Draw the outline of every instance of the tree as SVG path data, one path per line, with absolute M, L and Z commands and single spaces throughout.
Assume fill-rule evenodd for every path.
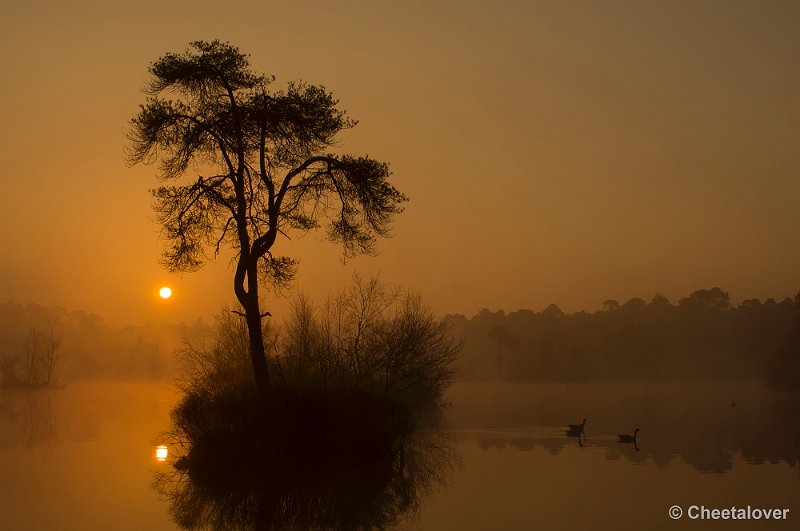
M 616 300 L 611 299 L 603 302 L 602 307 L 602 312 L 612 312 L 617 311 L 620 307 L 620 303 Z
M 695 311 L 704 311 L 723 312 L 729 310 L 731 306 L 729 294 L 718 287 L 713 287 L 715 288 L 696 290 L 687 297 L 679 300 L 679 308 Z
M 502 352 L 503 348 L 515 349 L 519 347 L 519 338 L 509 333 L 508 328 L 504 325 L 495 325 L 490 328 L 489 333 L 489 337 L 497 340 L 498 377 L 502 377 Z
M 61 338 L 55 334 L 51 324 L 48 333 L 36 328 L 31 328 L 24 344 L 23 371 L 24 369 L 23 382 L 29 386 L 49 386 L 52 382 L 56 365 L 60 357 L 59 350 L 61 343 Z
M 292 258 L 273 256 L 271 251 L 277 239 L 294 231 L 310 231 L 327 221 L 329 239 L 343 245 L 346 256 L 373 252 L 377 236 L 387 236 L 393 215 L 402 212 L 401 204 L 408 199 L 388 182 L 389 165 L 366 156 L 336 155 L 325 151 L 334 147 L 337 134 L 357 124 L 336 107 L 338 102 L 324 87 L 292 82 L 284 90 L 271 90 L 272 76 L 258 75 L 250 69 L 248 57 L 229 43 L 196 41 L 183 54 L 168 53 L 150 65 L 151 78 L 145 90 L 149 97 L 131 122 L 129 156 L 130 163 L 160 163 L 160 179 L 175 183 L 196 167 L 205 172 L 192 182 L 161 186 L 153 190 L 154 208 L 168 243 L 161 263 L 172 272 L 195 271 L 225 243 L 236 251 L 233 287 L 247 322 L 251 362 L 258 391 L 269 392 L 270 381 L 263 340 L 259 285 L 264 280 L 272 289 L 284 286 L 293 278 L 297 263 Z

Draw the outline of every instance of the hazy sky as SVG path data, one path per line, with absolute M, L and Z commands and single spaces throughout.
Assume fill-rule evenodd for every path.
M 341 137 L 343 148 L 390 162 L 395 186 L 412 198 L 395 224 L 394 237 L 380 242 L 378 257 L 360 257 L 342 266 L 341 251 L 317 234 L 278 244 L 276 251 L 302 259 L 297 287 L 318 298 L 345 285 L 353 269 L 367 276 L 379 270 L 387 281 L 420 291 L 437 311 L 473 314 L 482 308 L 539 309 L 554 301 L 566 310 L 597 309 L 603 301 L 664 293 L 673 300 L 694 290 L 719 285 L 738 299 L 787 296 L 800 290 L 800 31 L 800 2 L 754 1 L 513 2 L 295 2 L 245 1 L 27 2 L 5 0 L 0 25 L 1 98 L 0 299 L 91 310 L 118 324 L 206 317 L 233 299 L 229 263 L 223 258 L 200 272 L 173 278 L 158 267 L 160 243 L 147 190 L 157 184 L 154 167 L 126 167 L 124 156 L 126 126 L 142 101 L 148 64 L 169 51 L 183 51 L 191 40 L 228 40 L 250 54 L 255 70 L 276 75 L 279 84 L 299 79 L 326 85 L 359 125 Z M 156 289 L 164 282 L 172 285 L 176 297 L 167 304 L 157 300 Z M 268 299 L 263 307 L 280 311 L 285 304 Z

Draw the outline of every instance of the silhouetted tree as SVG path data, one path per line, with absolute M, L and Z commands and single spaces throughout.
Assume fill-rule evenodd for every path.
M 497 356 L 498 376 L 502 379 L 503 371 L 502 355 L 504 348 L 514 349 L 519 347 L 519 339 L 515 336 L 509 333 L 508 328 L 502 325 L 491 326 L 489 333 L 489 337 L 497 341 Z
M 563 311 L 555 304 L 549 304 L 543 312 L 544 315 L 556 318 L 564 317 L 565 315 Z
M 25 341 L 24 348 L 23 368 L 24 372 L 24 383 L 30 386 L 51 385 L 55 368 L 59 358 L 59 348 L 62 340 L 56 335 L 51 326 L 48 334 L 37 328 L 31 328 Z
M 399 213 L 406 198 L 388 182 L 389 165 L 370 158 L 325 153 L 335 145 L 336 134 L 357 124 L 336 107 L 338 102 L 321 86 L 291 82 L 285 90 L 270 90 L 273 77 L 257 74 L 249 68 L 248 58 L 233 45 L 216 41 L 195 41 L 187 52 L 166 54 L 150 66 L 151 79 L 146 88 L 149 98 L 131 122 L 129 160 L 133 163 L 159 163 L 162 180 L 178 179 L 196 167 L 209 170 L 191 183 L 158 187 L 154 191 L 154 208 L 169 243 L 162 262 L 171 271 L 196 271 L 207 258 L 209 248 L 216 255 L 224 242 L 237 251 L 233 290 L 246 316 L 251 361 L 256 384 L 262 393 L 271 387 L 263 340 L 259 281 L 267 281 L 269 287 L 280 288 L 292 279 L 297 265 L 291 258 L 274 256 L 271 251 L 278 237 L 293 231 L 307 231 L 319 227 L 322 219 L 328 219 L 328 238 L 343 245 L 346 256 L 372 252 L 377 236 L 387 235 L 393 214 Z
M 667 297 L 662 294 L 656 293 L 648 304 L 649 309 L 656 312 L 665 313 L 669 312 L 674 309 Z
M 616 300 L 611 299 L 603 302 L 602 307 L 602 311 L 606 312 L 610 312 L 618 310 L 620 306 L 618 301 Z
M 688 297 L 680 300 L 679 305 L 681 308 L 693 310 L 708 310 L 720 312 L 730 309 L 730 299 L 728 293 L 717 287 L 709 289 L 703 289 L 695 291 Z
M 647 311 L 647 303 L 642 299 L 637 297 L 629 300 L 621 306 L 621 309 L 627 312 L 640 313 Z

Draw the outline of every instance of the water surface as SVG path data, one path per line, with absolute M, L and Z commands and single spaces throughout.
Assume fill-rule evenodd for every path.
M 445 484 L 437 486 L 421 502 L 421 510 L 404 521 L 406 528 L 428 530 L 503 529 L 729 529 L 797 529 L 800 512 L 800 401 L 792 394 L 767 391 L 751 384 L 506 384 L 458 383 L 450 389 L 441 425 L 442 434 L 453 448 L 456 461 L 447 471 Z M 165 503 L 151 487 L 154 474 L 170 465 L 156 461 L 157 434 L 169 428 L 168 412 L 179 396 L 168 384 L 138 383 L 81 383 L 56 391 L 0 392 L 0 511 L 3 529 L 174 529 Z M 666 510 L 675 504 L 723 508 L 733 506 L 790 508 L 788 521 L 753 522 L 670 520 Z M 579 422 L 587 418 L 585 440 L 566 436 L 567 425 Z M 619 443 L 617 434 L 629 434 L 641 427 L 636 445 Z

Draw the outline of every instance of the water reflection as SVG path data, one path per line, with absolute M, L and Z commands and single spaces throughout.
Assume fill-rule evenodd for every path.
M 362 514 L 351 521 L 375 528 L 397 522 L 411 529 L 679 529 L 683 523 L 666 520 L 666 510 L 672 503 L 779 504 L 800 512 L 800 403 L 795 395 L 734 386 L 521 385 L 455 384 L 446 399 L 454 404 L 444 411 L 445 437 L 429 433 L 405 443 L 388 470 L 390 475 L 402 467 L 433 471 L 428 494 L 424 482 L 412 479 L 426 474 L 407 472 L 391 486 L 385 484 L 385 467 L 375 467 L 377 479 L 343 477 L 354 486 L 339 490 L 334 479 L 302 488 L 312 475 L 305 469 L 295 481 L 272 488 L 253 471 L 253 459 L 238 460 L 251 477 L 225 500 L 225 481 L 213 485 L 214 475 L 172 468 L 184 451 L 167 439 L 152 440 L 154 435 L 169 426 L 168 412 L 180 395 L 160 384 L 75 384 L 62 391 L 0 391 L 0 511 L 4 529 L 175 529 L 165 505 L 149 487 L 154 469 L 174 475 L 160 484 L 188 526 L 212 525 L 214 504 L 241 507 L 227 510 L 258 516 L 259 507 L 278 506 L 274 529 L 310 521 L 317 510 L 323 517 L 317 528 L 338 517 L 338 529 L 357 528 L 347 523 L 348 512 Z M 449 476 L 452 484 L 440 490 L 434 487 L 453 465 L 454 445 L 465 466 Z M 565 436 L 569 425 L 587 418 L 582 449 L 577 438 Z M 641 427 L 637 440 L 642 451 L 618 442 L 617 434 L 632 433 L 634 427 Z M 396 512 L 408 505 L 408 514 L 424 502 L 417 520 L 408 522 Z M 156 445 L 169 446 L 166 461 L 156 462 Z M 356 497 L 384 477 L 380 492 Z M 234 450 L 235 443 L 225 439 L 223 447 L 242 457 L 250 453 Z M 331 498 L 313 497 L 328 484 Z M 442 445 L 426 457 L 425 444 Z M 590 517 L 576 507 L 596 506 Z M 120 507 L 138 518 L 119 518 Z M 397 493 L 395 505 L 380 500 Z M 415 504 L 405 503 L 402 496 L 415 497 Z M 224 476 L 225 461 L 219 461 L 220 475 Z M 88 496 L 69 496 L 75 492 L 92 493 Z M 628 515 L 628 522 L 619 523 L 620 515 Z M 741 529 L 759 529 L 741 522 Z M 350 468 L 343 460 L 342 475 Z M 291 511 L 307 514 L 292 518 Z M 283 493 L 285 502 L 273 501 Z
M 402 441 L 394 454 L 387 456 L 370 456 L 368 448 L 359 448 L 351 457 L 339 454 L 306 456 L 316 466 L 307 466 L 294 462 L 294 471 L 289 477 L 279 472 L 271 474 L 264 470 L 256 457 L 239 455 L 193 457 L 189 459 L 178 457 L 170 470 L 156 473 L 154 487 L 169 503 L 169 510 L 175 523 L 183 529 L 211 528 L 220 529 L 302 529 L 363 530 L 392 528 L 417 511 L 432 488 L 445 482 L 448 473 L 458 461 L 450 439 L 434 429 L 420 432 Z
M 97 439 L 106 423 L 118 423 L 129 427 L 144 422 L 156 422 L 165 415 L 174 400 L 175 391 L 163 384 L 156 384 L 96 382 L 92 383 L 74 383 L 65 388 L 57 389 L 0 389 L 0 451 L 60 446 L 64 444 Z M 144 443 L 153 434 L 147 434 L 143 436 Z
M 52 394 L 62 392 L 45 389 L 33 389 L 31 390 L 6 390 L 0 391 L 0 450 L 8 450 L 16 448 L 30 448 L 55 445 L 58 440 L 58 434 L 56 418 L 54 412 Z
M 794 467 L 800 463 L 800 396 L 733 384 L 677 384 L 648 386 L 596 385 L 587 384 L 570 386 L 546 385 L 529 385 L 497 387 L 461 385 L 452 400 L 455 404 L 450 421 L 451 428 L 463 438 L 474 440 L 482 449 L 511 448 L 525 451 L 540 448 L 555 456 L 577 443 L 588 450 L 603 450 L 605 458 L 613 460 L 623 458 L 635 463 L 650 460 L 663 467 L 677 459 L 689 464 L 700 472 L 723 474 L 731 471 L 738 455 L 750 464 L 781 463 Z M 577 411 L 593 418 L 592 429 L 587 426 L 582 437 L 579 425 L 562 424 L 557 421 Z M 738 394 L 737 406 L 731 406 L 729 397 L 733 390 Z M 628 431 L 632 425 L 638 425 L 639 431 Z

